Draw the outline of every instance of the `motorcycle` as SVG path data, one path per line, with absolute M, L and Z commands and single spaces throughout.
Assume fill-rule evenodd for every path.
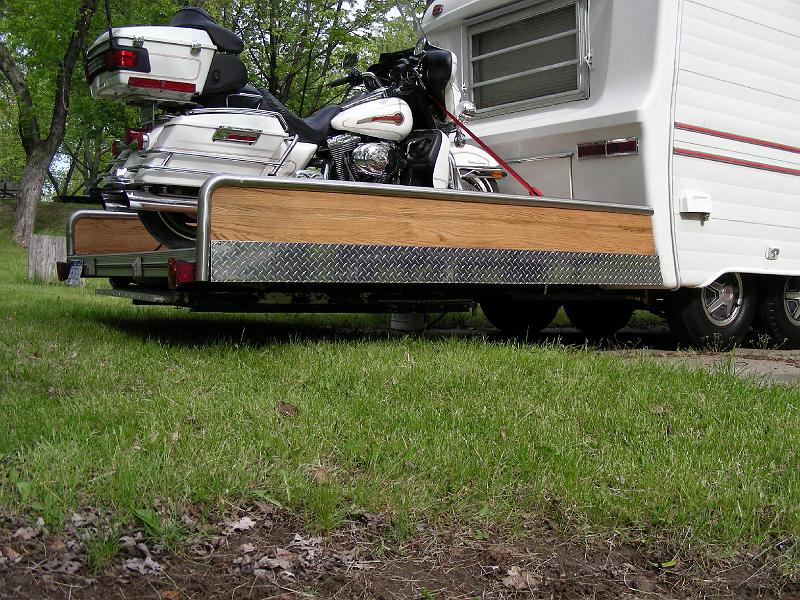
M 333 87 L 348 86 L 343 103 L 324 107 L 305 119 L 296 116 L 268 91 L 247 84 L 247 71 L 239 56 L 245 45 L 237 35 L 219 25 L 202 9 L 187 6 L 176 13 L 169 26 L 137 26 L 112 28 L 98 37 L 86 54 L 86 74 L 93 98 L 113 99 L 141 109 L 142 127 L 127 130 L 123 145 L 93 191 L 107 210 L 136 211 L 147 230 L 167 248 L 188 247 L 195 243 L 197 194 L 205 180 L 215 175 L 294 177 L 497 192 L 497 181 L 507 173 L 486 151 L 465 144 L 464 136 L 449 115 L 458 115 L 463 123 L 474 117 L 474 104 L 460 100 L 456 55 L 421 39 L 414 48 L 380 55 L 378 62 L 363 72 L 354 67 L 357 57 L 348 55 L 348 74 L 328 84 Z

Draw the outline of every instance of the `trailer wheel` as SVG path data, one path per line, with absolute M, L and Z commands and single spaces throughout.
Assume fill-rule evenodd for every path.
M 628 323 L 634 311 L 633 305 L 627 302 L 599 301 L 584 301 L 564 304 L 564 311 L 574 326 L 590 337 L 597 338 L 609 337 L 613 335 Z
M 552 322 L 560 307 L 560 303 L 549 301 L 528 301 L 530 302 L 507 300 L 487 300 L 480 303 L 481 308 L 487 320 L 504 334 L 524 338 L 535 336 Z
M 666 315 L 672 333 L 680 342 L 693 347 L 710 347 L 722 350 L 728 350 L 741 343 L 747 334 L 754 319 L 756 308 L 756 281 L 752 278 L 733 273 L 723 275 L 707 287 L 699 289 L 686 288 L 675 292 L 669 300 Z
M 791 349 L 800 348 L 800 277 L 770 277 L 763 289 L 754 326 L 757 330 L 768 334 L 775 345 L 780 348 Z
M 138 215 L 144 227 L 156 240 L 164 246 L 171 249 L 189 248 L 195 246 L 196 234 L 196 216 L 183 213 L 151 211 L 139 211 Z

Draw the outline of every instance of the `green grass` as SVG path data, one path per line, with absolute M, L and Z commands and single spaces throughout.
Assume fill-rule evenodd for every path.
M 6 212 L 0 218 L 0 256 L 0 509 L 57 519 L 71 508 L 88 505 L 113 510 L 121 521 L 141 522 L 154 502 L 176 508 L 188 502 L 208 511 L 255 497 L 271 498 L 303 516 L 314 529 L 333 528 L 352 508 L 392 511 L 399 534 L 420 520 L 514 527 L 529 518 L 548 517 L 566 528 L 612 529 L 645 539 L 655 537 L 739 547 L 781 535 L 800 534 L 800 393 L 797 388 L 744 381 L 724 367 L 711 374 L 555 345 L 519 345 L 476 338 L 426 339 L 390 336 L 368 327 L 375 320 L 329 316 L 281 317 L 197 315 L 171 309 L 135 307 L 122 300 L 95 296 L 92 289 L 25 283 L 23 253 L 10 244 Z M 297 415 L 281 414 L 279 402 L 297 406 Z M 98 559 L 115 550 L 98 541 Z M 311 477 L 321 467 L 327 477 Z

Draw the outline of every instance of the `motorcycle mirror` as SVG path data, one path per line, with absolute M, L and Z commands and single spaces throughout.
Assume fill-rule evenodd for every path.
M 346 70 L 354 69 L 358 63 L 358 54 L 354 52 L 345 54 L 343 58 L 341 63 L 341 67 Z
M 414 49 L 413 53 L 415 56 L 419 56 L 423 55 L 428 44 L 428 41 L 426 37 L 421 37 L 417 42 Z

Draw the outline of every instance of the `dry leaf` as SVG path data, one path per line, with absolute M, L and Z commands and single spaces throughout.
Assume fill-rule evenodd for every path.
M 243 553 L 246 554 L 251 553 L 255 551 L 255 547 L 253 544 L 249 543 L 244 543 L 239 546 L 239 550 Z
M 13 548 L 9 547 L 5 547 L 2 554 L 10 560 L 13 561 L 17 561 L 19 558 L 19 553 L 14 550 Z
M 164 590 L 159 593 L 161 593 L 161 597 L 167 600 L 178 600 L 180 597 L 180 592 L 177 590 Z
M 248 516 L 246 516 L 234 521 L 227 522 L 225 527 L 227 531 L 232 532 L 248 530 L 255 526 L 256 522 Z
M 287 570 L 292 568 L 296 565 L 298 558 L 296 554 L 283 548 L 276 548 L 275 557 L 266 556 L 260 559 L 257 564 L 257 568 L 261 568 L 266 567 L 270 569 L 276 569 Z
M 143 559 L 133 558 L 125 560 L 123 564 L 123 567 L 129 570 L 145 575 L 154 574 L 163 572 L 163 567 L 149 556 Z
M 13 538 L 24 540 L 22 541 L 27 541 L 34 538 L 39 535 L 40 531 L 31 527 L 19 527 L 14 534 Z
M 296 406 L 286 402 L 280 401 L 276 405 L 277 412 L 283 416 L 288 417 L 292 417 L 298 414 L 299 410 Z
M 323 485 L 330 482 L 330 475 L 325 468 L 320 465 L 316 465 L 312 470 L 312 478 L 313 482 L 319 485 Z
M 49 546 L 50 550 L 54 552 L 61 552 L 66 550 L 67 546 L 60 538 L 56 538 Z
M 664 406 L 660 405 L 652 405 L 650 409 L 652 413 L 660 415 L 660 414 L 664 414 L 666 412 L 666 408 Z
M 542 582 L 542 577 L 538 575 L 522 570 L 515 566 L 508 569 L 506 577 L 502 578 L 501 583 L 506 587 L 518 590 L 527 590 L 532 591 L 538 589 Z

